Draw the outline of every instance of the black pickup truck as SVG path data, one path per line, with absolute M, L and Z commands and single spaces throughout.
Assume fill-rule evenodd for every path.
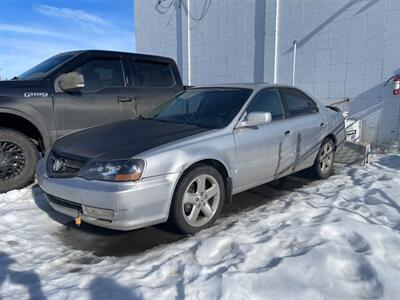
M 11 80 L 0 81 L 0 193 L 13 189 L 23 187 L 33 180 L 36 162 L 54 140 L 63 135 L 85 128 L 135 117 L 156 106 L 184 88 L 177 66 L 171 58 L 139 54 L 108 51 L 90 50 L 62 53 L 48 59 Z

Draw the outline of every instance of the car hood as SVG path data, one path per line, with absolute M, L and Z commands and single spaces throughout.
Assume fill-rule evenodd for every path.
M 202 128 L 192 125 L 156 121 L 152 120 L 134 119 L 95 127 L 67 135 L 56 141 L 53 147 L 53 151 L 60 155 L 82 160 L 106 160 L 130 158 L 136 156 L 145 151 L 159 146 L 168 143 L 210 130 L 206 128 Z

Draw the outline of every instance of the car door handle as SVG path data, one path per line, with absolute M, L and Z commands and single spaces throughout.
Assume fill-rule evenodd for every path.
M 284 135 L 287 136 L 291 135 L 291 131 L 290 130 L 286 130 L 288 131 L 285 131 Z
M 119 102 L 122 103 L 129 102 L 133 102 L 133 98 L 131 97 L 119 96 L 118 99 Z

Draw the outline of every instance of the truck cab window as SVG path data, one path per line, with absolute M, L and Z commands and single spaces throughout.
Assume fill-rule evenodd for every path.
M 108 87 L 121 87 L 125 85 L 124 80 L 123 72 L 121 62 L 119 59 L 95 59 L 97 60 L 92 60 L 75 69 L 75 72 L 79 72 L 84 76 L 85 82 L 85 88 L 82 89 L 82 92 L 94 92 L 102 89 Z
M 136 80 L 135 85 L 145 87 L 169 87 L 175 84 L 174 77 L 169 63 L 162 63 L 139 61 L 135 61 L 135 65 L 137 76 Z

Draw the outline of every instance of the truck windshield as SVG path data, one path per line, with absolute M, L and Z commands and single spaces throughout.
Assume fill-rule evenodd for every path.
M 142 118 L 157 120 L 163 122 L 167 122 L 191 124 L 202 127 L 215 128 L 221 128 L 228 125 L 246 102 L 252 91 L 251 89 L 233 88 L 198 88 L 185 91 L 175 96 L 171 99 L 153 110 L 143 115 Z
M 38 80 L 42 79 L 52 71 L 76 55 L 77 54 L 73 54 L 69 53 L 70 54 L 64 53 L 66 54 L 60 54 L 52 57 L 44 61 L 30 69 L 20 75 L 13 78 L 13 79 L 32 80 Z

